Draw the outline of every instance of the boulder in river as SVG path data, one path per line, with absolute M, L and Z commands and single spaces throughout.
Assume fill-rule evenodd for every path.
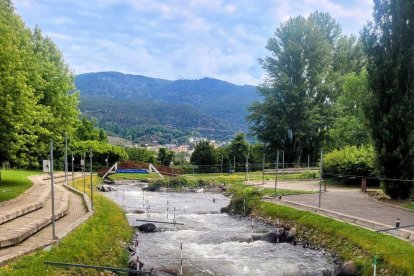
M 177 273 L 160 268 L 152 268 L 149 275 L 152 276 L 171 276 L 178 275 Z
M 116 191 L 116 189 L 108 185 L 98 185 L 97 188 L 99 191 L 104 192 Z
M 357 275 L 357 267 L 354 261 L 350 260 L 345 262 L 340 266 L 339 273 L 336 275 L 341 276 L 352 276 Z
M 146 223 L 144 224 L 143 224 L 139 226 L 138 225 L 138 230 L 142 232 L 149 233 L 154 232 L 156 230 L 156 226 L 152 223 Z
M 252 235 L 252 237 L 253 241 L 258 240 L 266 241 L 272 243 L 277 243 L 286 242 L 290 243 L 294 242 L 296 233 L 296 230 L 293 228 L 289 230 L 283 229 L 285 228 L 276 228 L 276 230 L 260 235 L 261 234 L 256 235 Z

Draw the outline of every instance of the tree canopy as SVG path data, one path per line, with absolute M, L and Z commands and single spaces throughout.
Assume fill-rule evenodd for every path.
M 202 165 L 213 165 L 217 163 L 217 158 L 214 147 L 207 141 L 200 141 L 196 146 L 193 153 L 192 152 L 191 159 L 190 159 L 193 164 Z
M 368 84 L 370 89 L 365 113 L 377 155 L 377 166 L 381 176 L 394 179 L 413 179 L 414 175 L 414 61 L 414 1 L 374 0 L 374 22 L 369 23 L 363 30 L 363 38 L 364 48 L 368 58 Z M 393 197 L 407 198 L 410 194 L 411 183 L 394 181 L 384 181 L 384 187 L 386 192 Z
M 308 154 L 316 159 L 320 150 L 329 136 L 329 130 L 335 122 L 335 108 L 334 104 L 342 92 L 342 75 L 352 72 L 359 73 L 362 69 L 364 56 L 361 45 L 355 36 L 348 37 L 341 35 L 341 29 L 338 23 L 328 13 L 314 12 L 307 17 L 299 16 L 288 19 L 277 28 L 273 37 L 269 38 L 266 47 L 271 55 L 259 61 L 267 74 L 267 79 L 259 88 L 259 93 L 263 96 L 263 101 L 254 103 L 250 108 L 250 114 L 248 118 L 251 123 L 251 130 L 264 145 L 270 155 L 274 156 L 277 149 L 284 150 L 286 161 L 290 163 L 300 163 L 307 159 Z
M 0 163 L 6 161 L 15 167 L 39 168 L 42 159 L 48 158 L 50 138 L 54 140 L 56 159 L 63 157 L 63 141 L 66 133 L 71 141 L 84 140 L 106 140 L 106 134 L 90 125 L 85 118 L 79 121 L 79 97 L 74 85 L 74 78 L 69 66 L 65 63 L 62 54 L 50 38 L 42 34 L 40 28 L 36 27 L 32 30 L 26 27 L 20 17 L 16 15 L 11 0 L 0 1 L 0 141 Z

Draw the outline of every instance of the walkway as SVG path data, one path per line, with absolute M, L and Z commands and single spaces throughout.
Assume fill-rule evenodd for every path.
M 281 200 L 270 198 L 265 200 L 275 203 L 286 205 L 300 209 L 312 211 L 320 214 L 356 224 L 372 229 L 377 230 L 385 229 L 395 227 L 396 219 L 400 219 L 400 226 L 409 225 L 414 224 L 414 211 L 385 203 L 377 200 L 361 192 L 358 188 L 335 187 L 328 186 L 327 191 L 322 193 L 321 198 L 321 208 L 318 208 L 319 200 L 319 193 L 297 195 L 283 196 Z M 278 188 L 297 190 L 319 191 L 319 181 L 284 181 L 278 183 Z M 414 227 L 410 227 L 397 231 L 391 231 L 393 235 L 397 235 L 414 242 Z M 265 188 L 274 188 L 274 182 L 265 182 Z M 255 185 L 261 186 L 259 182 Z M 250 182 L 249 184 L 255 184 Z
M 80 194 L 70 190 L 70 188 L 64 188 L 64 179 L 63 174 L 57 174 L 55 184 L 55 204 L 57 220 L 55 224 L 56 235 L 59 240 L 52 240 L 51 210 L 50 179 L 47 175 L 41 175 L 28 177 L 34 184 L 32 188 L 27 191 L 16 201 L 8 204 L 3 202 L 0 206 L 0 265 L 4 265 L 8 262 L 21 256 L 55 243 L 62 238 L 91 215 L 85 207 L 84 197 Z M 75 174 L 75 178 L 81 178 L 82 174 Z M 70 185 L 72 177 L 68 177 L 68 184 Z M 7 217 L 11 220 L 3 219 Z

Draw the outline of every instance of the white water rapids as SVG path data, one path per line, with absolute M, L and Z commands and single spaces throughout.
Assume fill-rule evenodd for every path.
M 136 219 L 173 222 L 175 209 L 175 221 L 185 225 L 174 225 L 155 223 L 158 232 L 150 233 L 138 233 L 140 261 L 145 264 L 144 270 L 149 271 L 152 267 L 165 269 L 179 273 L 181 257 L 183 262 L 183 275 L 333 275 L 334 267 L 333 261 L 329 255 L 322 252 L 284 243 L 274 244 L 263 241 L 257 241 L 251 242 L 252 224 L 250 220 L 232 217 L 225 214 L 220 214 L 221 207 L 227 206 L 230 199 L 218 193 L 191 193 L 141 192 L 142 185 L 118 185 L 118 191 L 105 193 L 126 210 L 128 219 L 131 225 L 136 226 L 146 222 L 136 222 Z M 255 234 L 265 233 L 273 229 L 269 226 L 253 221 L 253 230 Z M 134 214 L 136 210 L 144 211 L 144 214 Z M 167 216 L 167 200 L 168 202 L 168 219 Z M 179 247 L 182 243 L 182 253 Z

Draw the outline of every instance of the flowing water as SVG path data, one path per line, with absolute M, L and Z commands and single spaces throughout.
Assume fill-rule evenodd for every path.
M 271 226 L 265 225 L 259 222 L 232 217 L 225 214 L 220 214 L 220 209 L 229 203 L 229 198 L 217 193 L 198 193 L 142 192 L 142 184 L 135 185 L 118 185 L 118 191 L 105 194 L 125 208 L 130 225 L 136 226 L 146 222 L 135 221 L 139 219 L 167 222 L 174 222 L 174 216 L 176 225 L 156 223 L 157 232 L 151 233 L 138 233 L 139 244 L 138 249 L 140 260 L 145 263 L 144 270 L 148 271 L 152 268 L 160 268 L 179 273 L 182 259 L 183 275 L 333 275 L 334 267 L 332 258 L 320 251 L 313 250 L 285 243 L 274 244 L 263 241 L 251 241 L 252 232 L 256 234 L 265 233 L 272 230 Z M 144 211 L 142 214 L 134 214 L 136 210 Z

